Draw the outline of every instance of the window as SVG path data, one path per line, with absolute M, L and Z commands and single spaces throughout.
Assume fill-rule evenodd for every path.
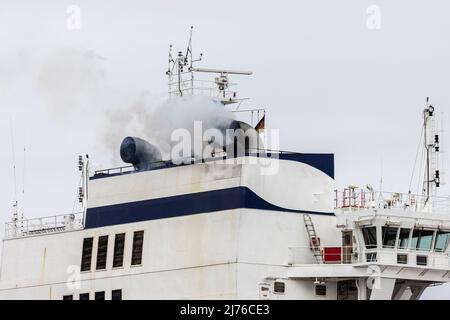
M 64 295 L 63 298 L 63 300 L 73 300 L 73 295 Z
M 362 231 L 365 243 L 367 249 L 376 248 L 377 244 L 376 237 L 376 227 L 365 227 L 361 229 L 363 230 Z
M 315 295 L 320 296 L 326 296 L 326 285 L 315 285 Z
M 358 289 L 356 285 L 356 281 L 354 280 L 344 280 L 342 281 L 338 281 L 337 284 L 337 300 L 358 300 Z
M 139 265 L 142 263 L 142 259 L 143 243 L 144 231 L 138 231 L 134 232 L 133 242 L 132 255 L 131 265 Z
M 123 267 L 124 248 L 125 244 L 125 233 L 121 233 L 123 234 L 116 234 L 115 237 L 114 249 L 113 264 L 113 268 Z
M 376 252 L 372 252 L 370 253 L 366 253 L 366 262 L 376 262 L 377 260 L 377 254 Z
M 95 292 L 95 300 L 105 300 L 105 292 L 103 291 L 99 292 Z
M 422 266 L 426 266 L 427 264 L 427 256 L 422 256 L 418 255 L 416 258 L 416 264 Z
M 120 289 L 115 289 L 117 290 L 112 290 L 111 296 L 111 300 L 122 300 L 122 290 Z
M 407 264 L 408 256 L 407 254 L 397 254 L 397 263 L 400 264 Z
M 450 231 L 437 231 L 436 238 L 436 242 L 434 248 L 436 252 L 443 252 L 447 249 L 450 238 Z
M 90 238 L 85 238 L 83 241 L 82 255 L 81 264 L 81 271 L 90 271 L 91 269 L 92 250 L 93 244 L 93 239 L 92 237 Z
M 90 296 L 89 293 L 81 293 L 79 296 L 79 300 L 89 300 Z
M 106 269 L 107 252 L 108 240 L 108 236 L 100 236 L 98 239 L 97 257 L 96 270 L 101 270 Z
M 407 249 L 409 244 L 409 241 L 410 229 L 404 228 L 400 228 L 398 243 L 398 248 L 401 249 Z
M 422 231 L 420 235 L 418 246 L 417 248 L 420 250 L 429 250 L 431 249 L 434 232 L 435 231 L 429 230 L 422 230 Z
M 398 230 L 398 228 L 394 227 L 382 227 L 382 234 L 383 244 L 383 248 L 395 248 L 396 239 Z
M 430 250 L 431 248 L 434 231 L 430 230 L 428 230 L 414 229 L 413 231 L 411 243 L 411 248 L 419 250 Z
M 285 293 L 285 283 L 283 282 L 278 281 L 274 282 L 274 293 Z

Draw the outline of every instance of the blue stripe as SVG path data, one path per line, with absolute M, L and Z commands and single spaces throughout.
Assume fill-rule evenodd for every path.
M 187 194 L 155 199 L 100 207 L 87 209 L 85 228 L 93 228 L 159 219 L 197 214 L 201 213 L 244 208 L 289 212 L 329 215 L 334 215 L 334 212 L 314 212 L 302 210 L 295 210 L 283 208 L 272 204 L 264 200 L 247 187 L 237 187 L 233 188 L 209 191 L 191 194 Z
M 281 153 L 279 156 L 281 160 L 286 160 L 299 162 L 307 164 L 325 173 L 330 177 L 334 179 L 334 154 L 329 154 L 297 153 Z

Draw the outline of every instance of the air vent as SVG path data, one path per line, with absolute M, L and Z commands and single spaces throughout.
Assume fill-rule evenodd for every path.
M 285 284 L 284 282 L 276 281 L 278 282 L 274 282 L 274 293 L 283 294 L 285 293 Z
M 315 295 L 318 296 L 326 296 L 326 292 L 327 290 L 326 285 L 318 284 L 319 285 L 315 285 Z
M 89 238 L 84 238 L 83 241 L 82 253 L 81 266 L 81 271 L 90 271 L 91 269 L 92 252 L 93 244 L 93 238 L 91 237 Z
M 427 256 L 422 256 L 418 255 L 417 257 L 416 255 L 416 264 L 422 266 L 426 266 L 427 264 Z
M 400 264 L 407 264 L 408 259 L 408 255 L 406 254 L 397 254 L 397 263 Z

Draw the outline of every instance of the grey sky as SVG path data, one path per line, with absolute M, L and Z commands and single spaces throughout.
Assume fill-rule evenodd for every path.
M 267 126 L 281 129 L 281 149 L 303 152 L 335 152 L 337 186 L 372 184 L 378 188 L 382 162 L 384 190 L 408 192 L 420 130 L 421 112 L 427 95 L 439 111 L 446 111 L 444 123 L 449 124 L 450 86 L 450 1 L 416 1 L 407 0 L 371 1 L 360 0 L 332 1 L 184 1 L 24 1 L 0 0 L 0 107 L 3 115 L 0 120 L 2 183 L 0 187 L 0 221 L 10 220 L 14 193 L 10 124 L 13 129 L 19 198 L 25 180 L 25 213 L 27 217 L 71 212 L 79 178 L 76 168 L 77 154 L 90 153 L 94 169 L 119 164 L 113 161 L 110 148 L 104 147 L 106 133 L 115 131 L 107 125 L 116 110 L 124 110 L 147 92 L 149 99 L 161 99 L 166 91 L 167 49 L 172 42 L 177 50 L 185 48 L 190 24 L 195 26 L 194 51 L 205 53 L 203 66 L 253 70 L 254 77 L 233 79 L 239 82 L 241 94 L 252 98 L 250 105 L 267 107 Z M 66 9 L 72 3 L 81 7 L 81 30 L 66 29 Z M 378 5 L 381 10 L 381 30 L 369 30 L 366 25 L 368 5 Z M 450 298 L 450 290 L 439 286 L 428 291 L 424 297 Z M 450 195 L 448 183 L 440 189 L 441 195 Z M 444 141 L 444 150 L 450 150 L 450 137 Z M 23 159 L 23 148 L 27 148 L 25 166 Z

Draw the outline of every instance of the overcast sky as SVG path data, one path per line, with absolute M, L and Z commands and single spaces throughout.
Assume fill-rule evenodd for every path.
M 94 169 L 122 164 L 116 160 L 119 145 L 114 145 L 120 134 L 134 131 L 128 124 L 120 125 L 124 112 L 143 101 L 159 101 L 165 97 L 168 46 L 172 43 L 176 49 L 185 49 L 189 27 L 194 24 L 194 51 L 205 53 L 201 66 L 253 70 L 254 76 L 234 78 L 240 85 L 240 95 L 252 97 L 247 106 L 267 108 L 267 127 L 280 129 L 281 149 L 300 152 L 330 152 L 335 154 L 336 186 L 373 184 L 377 189 L 382 174 L 384 190 L 408 192 L 420 130 L 422 110 L 428 95 L 439 112 L 444 110 L 444 129 L 448 129 L 450 98 L 450 1 L 418 1 L 404 0 L 368 1 L 364 0 L 266 1 L 115 1 L 36 1 L 0 0 L 0 125 L 2 181 L 0 188 L 0 219 L 2 223 L 11 219 L 16 179 L 18 197 L 27 217 L 44 216 L 72 212 L 79 179 L 77 168 L 77 154 L 90 153 Z M 68 20 L 67 8 L 71 5 L 79 6 L 81 15 L 79 30 Z M 450 289 L 441 286 L 428 291 L 424 297 L 450 298 Z M 367 11 L 372 4 L 380 10 L 379 25 L 373 23 L 373 11 Z M 449 184 L 439 190 L 442 196 L 450 196 Z M 450 150 L 450 139 L 445 139 L 443 150 Z M 12 167 L 15 161 L 17 171 L 15 180 Z M 417 191 L 417 183 L 413 183 L 413 192 Z M 26 194 L 22 202 L 23 185 Z

